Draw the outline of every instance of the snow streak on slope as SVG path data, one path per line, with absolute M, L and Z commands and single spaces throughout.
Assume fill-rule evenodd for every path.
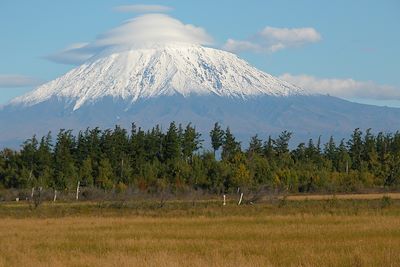
M 82 65 L 72 70 L 63 76 L 41 86 L 28 94 L 18 97 L 11 101 L 14 106 L 19 104 L 30 106 L 43 102 L 52 98 L 56 98 L 73 104 L 74 110 L 79 109 L 82 105 L 95 102 L 104 97 L 112 97 L 134 102 L 139 99 L 178 94 L 185 96 L 194 95 L 212 95 L 245 99 L 251 97 L 264 95 L 279 96 L 301 95 L 305 93 L 302 89 L 280 80 L 251 66 L 247 62 L 228 52 L 196 45 L 180 44 L 176 43 L 149 48 L 110 53 L 108 50 L 106 55 L 98 55 Z

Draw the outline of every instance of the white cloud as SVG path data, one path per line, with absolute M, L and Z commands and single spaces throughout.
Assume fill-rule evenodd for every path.
M 283 43 L 287 45 L 297 45 L 306 43 L 311 42 L 316 42 L 321 40 L 320 34 L 313 28 L 291 28 L 293 29 L 286 28 L 282 28 L 266 27 L 258 34 L 263 38 L 274 42 Z
M 363 99 L 386 100 L 400 100 L 400 88 L 388 85 L 383 85 L 370 81 L 357 81 L 353 79 L 323 79 L 308 75 L 294 75 L 286 73 L 278 77 L 281 79 L 298 86 L 312 93 L 319 94 L 327 94 L 343 98 L 352 99 L 359 98 Z
M 206 33 L 204 29 L 188 24 L 184 24 L 180 21 L 165 14 L 146 14 L 132 19 L 104 34 L 99 37 L 92 45 L 101 47 L 108 46 L 122 46 L 126 47 L 137 46 L 147 46 L 155 43 L 158 44 L 162 44 L 172 42 L 178 42 L 196 44 L 210 44 L 212 41 L 211 37 Z
M 248 50 L 252 51 L 256 51 L 258 52 L 262 50 L 262 46 L 261 48 L 259 44 L 253 43 L 249 41 L 243 40 L 245 41 L 230 39 L 228 39 L 222 48 L 228 51 L 236 52 L 243 51 L 248 51 Z
M 100 35 L 92 42 L 71 46 L 57 53 L 46 57 L 49 59 L 59 63 L 74 64 L 78 64 L 83 62 L 99 52 L 106 53 L 112 51 L 146 47 L 150 47 L 157 44 L 174 43 L 204 44 L 207 45 L 212 43 L 212 39 L 203 28 L 198 27 L 188 24 L 184 24 L 180 21 L 165 14 L 145 14 L 129 20 L 117 27 L 105 33 Z
M 75 43 L 56 53 L 51 55 L 45 56 L 45 58 L 58 63 L 67 64 L 73 64 L 73 65 L 82 63 L 83 62 L 89 58 L 93 56 L 93 51 L 89 50 L 91 49 L 86 49 L 89 44 L 90 43 Z
M 272 53 L 289 47 L 301 46 L 307 43 L 312 43 L 317 42 L 321 40 L 321 35 L 313 28 L 276 28 L 267 26 L 262 30 L 251 37 L 245 40 L 240 40 L 228 39 L 223 48 L 226 50 L 233 52 L 250 51 L 259 53 L 264 52 Z
M 43 83 L 43 81 L 33 77 L 29 76 L 22 75 L 16 74 L 0 74 L 0 88 L 11 88 L 22 87 L 35 86 L 39 85 Z
M 115 7 L 114 10 L 118 12 L 122 12 L 139 13 L 164 13 L 173 10 L 173 8 L 167 6 L 159 5 L 147 5 L 139 4 L 137 5 L 124 5 Z

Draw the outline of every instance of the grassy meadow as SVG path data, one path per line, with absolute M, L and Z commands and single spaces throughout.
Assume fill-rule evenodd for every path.
M 155 201 L 76 202 L 44 203 L 35 209 L 25 202 L 0 204 L 0 266 L 400 266 L 400 200 L 386 197 L 379 199 L 347 199 L 335 198 L 315 200 L 310 199 L 290 200 L 286 198 L 249 205 L 238 206 L 233 201 L 223 207 L 220 201 L 213 200 L 192 202 L 186 201 L 167 201 L 162 207 Z

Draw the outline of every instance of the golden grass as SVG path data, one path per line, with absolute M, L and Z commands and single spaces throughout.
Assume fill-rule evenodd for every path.
M 340 194 L 332 195 L 328 194 L 314 195 L 292 195 L 286 196 L 287 201 L 288 200 L 307 200 L 305 199 L 312 200 L 325 200 L 334 198 L 344 200 L 368 200 L 381 199 L 384 197 L 388 197 L 392 199 L 400 199 L 400 193 L 369 193 L 367 194 Z
M 205 216 L 154 217 L 144 216 L 70 216 L 58 218 L 6 218 L 0 219 L 0 266 L 400 266 L 400 220 L 398 216 L 378 214 L 347 215 L 311 214 L 276 215 L 259 212 L 259 214 L 209 217 Z

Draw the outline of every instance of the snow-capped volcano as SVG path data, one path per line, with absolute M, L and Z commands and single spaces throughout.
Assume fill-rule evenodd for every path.
M 106 51 L 90 59 L 85 63 L 62 76 L 41 86 L 28 94 L 18 97 L 10 102 L 15 105 L 31 106 L 54 98 L 65 101 L 73 106 L 74 111 L 86 104 L 93 103 L 105 97 L 110 97 L 127 101 L 133 104 L 137 100 L 162 96 L 181 95 L 185 97 L 196 95 L 213 95 L 223 97 L 246 99 L 258 96 L 281 96 L 304 95 L 306 91 L 272 76 L 257 69 L 235 55 L 228 52 L 193 44 L 179 43 L 169 43 L 160 45 L 154 45 L 147 48 L 134 49 L 121 51 Z
M 377 107 L 353 103 L 334 97 L 310 94 L 304 90 L 274 77 L 255 68 L 235 55 L 224 51 L 204 47 L 198 44 L 166 43 L 131 49 L 104 50 L 61 77 L 43 85 L 28 94 L 16 98 L 9 104 L 0 109 L 0 146 L 15 146 L 34 134 L 43 135 L 49 131 L 56 132 L 60 129 L 82 130 L 91 127 L 110 128 L 117 124 L 127 128 L 134 122 L 146 129 L 158 124 L 165 128 L 172 121 L 179 123 L 194 123 L 205 139 L 216 120 L 224 126 L 229 126 L 241 140 L 247 143 L 249 137 L 257 133 L 261 136 L 277 134 L 284 130 L 292 131 L 298 141 L 304 141 L 311 137 L 322 135 L 326 138 L 332 135 L 337 138 L 346 137 L 356 128 L 372 128 L 377 131 L 396 131 L 400 121 L 400 109 Z

